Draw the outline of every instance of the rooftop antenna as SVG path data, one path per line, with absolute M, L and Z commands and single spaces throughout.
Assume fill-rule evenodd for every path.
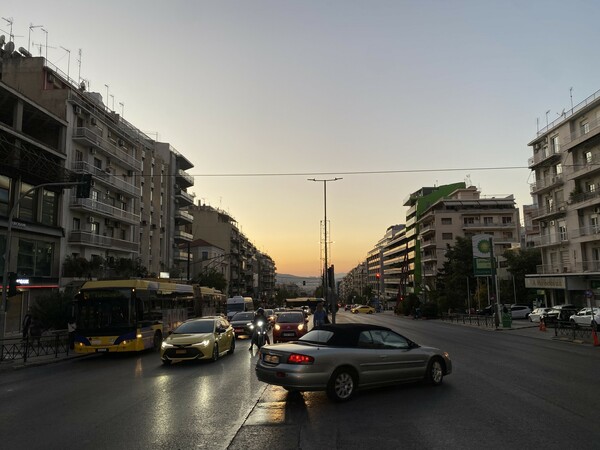
M 3 17 L 1 18 L 6 21 L 10 26 L 9 39 L 9 41 L 14 41 L 13 28 L 13 20 L 15 20 L 11 17 L 7 18 Z
M 82 48 L 78 49 L 78 59 L 77 59 L 79 71 L 78 72 L 78 81 L 81 82 L 81 71 L 82 53 Z
M 45 28 L 41 28 L 41 31 L 45 32 L 46 36 L 45 47 L 46 47 L 45 54 L 45 59 L 48 60 L 48 56 L 47 52 L 48 48 L 48 32 Z
M 28 45 L 27 49 L 29 53 L 30 51 L 30 45 L 31 39 L 30 41 L 31 33 L 32 29 L 36 28 L 40 28 L 44 26 L 42 25 L 34 25 L 31 23 L 30 22 L 28 37 Z
M 469 187 L 472 185 L 471 177 L 470 179 L 470 174 L 467 174 L 465 180 L 465 182 L 468 188 Z
M 121 117 L 124 117 L 124 104 L 123 102 L 119 102 L 119 104 L 121 107 Z
M 571 108 L 571 113 L 573 113 L 573 97 L 572 95 L 573 91 L 573 87 L 570 87 L 569 91 L 570 91 Z
M 547 124 L 546 131 L 548 131 L 549 124 L 548 119 L 548 114 L 549 114 L 551 110 L 547 110 L 546 113 L 546 120 Z
M 67 75 L 67 79 L 70 79 L 70 55 L 71 51 L 68 49 L 62 46 L 59 48 L 61 48 L 67 52 L 68 54 L 68 66 Z
M 5 42 L 5 37 L 4 35 L 0 35 L 0 49 L 4 45 L 6 41 Z

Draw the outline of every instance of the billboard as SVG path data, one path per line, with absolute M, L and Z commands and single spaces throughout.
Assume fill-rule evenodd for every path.
M 474 276 L 492 276 L 493 274 L 492 260 L 493 246 L 493 240 L 492 236 L 485 234 L 480 234 L 472 236 L 473 262 Z

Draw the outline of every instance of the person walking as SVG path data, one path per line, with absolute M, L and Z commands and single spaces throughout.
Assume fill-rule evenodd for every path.
M 74 317 L 71 317 L 68 322 L 68 329 L 69 343 L 69 347 L 72 351 L 74 348 L 74 343 L 76 327 L 76 323 Z
M 31 308 L 29 308 L 26 314 L 23 319 L 22 328 L 22 336 L 23 340 L 24 340 L 28 337 L 31 325 L 32 319 Z
M 324 310 L 322 301 L 321 303 L 320 301 L 317 305 L 315 312 L 313 314 L 313 328 L 329 323 L 327 312 Z

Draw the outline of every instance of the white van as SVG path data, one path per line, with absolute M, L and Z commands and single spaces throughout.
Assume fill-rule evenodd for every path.
M 241 312 L 254 311 L 254 306 L 252 298 L 250 297 L 235 296 L 231 298 L 228 298 L 226 302 L 227 310 L 227 319 L 230 320 L 237 312 Z

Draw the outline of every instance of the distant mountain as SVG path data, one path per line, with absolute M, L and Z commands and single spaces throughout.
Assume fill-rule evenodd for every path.
M 317 277 L 313 276 L 305 277 L 288 274 L 281 274 L 277 273 L 275 278 L 276 284 L 287 284 L 289 283 L 302 285 L 304 281 L 308 285 L 314 285 L 319 286 L 322 282 L 321 277 Z M 343 278 L 346 274 L 336 274 L 335 276 L 336 282 Z

